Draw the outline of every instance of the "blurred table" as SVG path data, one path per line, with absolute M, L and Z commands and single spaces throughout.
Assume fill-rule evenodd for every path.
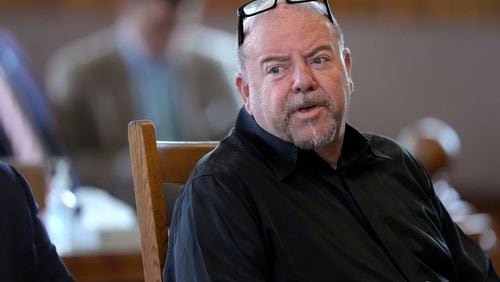
M 62 258 L 64 262 L 77 281 L 87 282 L 94 281 L 133 282 L 144 281 L 143 274 L 142 261 L 140 251 L 134 252 L 130 251 L 126 252 L 117 252 L 95 251 L 86 253 L 82 252 L 70 253 L 65 254 Z
M 74 277 L 78 281 L 104 281 L 123 282 L 144 281 L 138 229 L 135 212 L 132 208 L 101 190 L 93 187 L 78 187 L 75 193 L 65 190 L 49 197 L 45 219 L 48 232 L 59 254 Z

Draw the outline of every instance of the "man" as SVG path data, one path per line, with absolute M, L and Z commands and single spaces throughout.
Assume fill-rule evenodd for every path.
M 66 47 L 56 53 L 49 68 L 48 89 L 55 108 L 64 141 L 70 158 L 84 185 L 90 185 L 103 188 L 133 206 L 134 200 L 128 155 L 127 126 L 130 121 L 136 119 L 152 119 L 157 127 L 158 138 L 162 140 L 211 140 L 223 138 L 237 113 L 237 105 L 221 65 L 207 57 L 187 50 L 177 41 L 176 33 L 181 0 L 123 0 L 120 15 L 113 27 L 93 34 Z
M 244 106 L 230 135 L 196 166 L 176 204 L 171 226 L 164 275 L 166 281 L 492 281 L 498 280 L 489 260 L 454 224 L 435 195 L 428 175 L 409 153 L 387 138 L 376 135 L 360 133 L 346 123 L 350 94 L 354 88 L 351 78 L 351 54 L 343 43 L 342 34 L 325 1 L 298 3 L 287 1 L 254 1 L 239 9 L 239 41 L 241 70 L 236 79 L 236 85 L 244 101 Z
M 59 257 L 54 246 L 50 241 L 46 231 L 38 215 L 38 209 L 29 186 L 21 175 L 14 168 L 0 162 L 0 231 L 0 250 L 0 281 L 44 281 L 51 282 L 74 281 Z

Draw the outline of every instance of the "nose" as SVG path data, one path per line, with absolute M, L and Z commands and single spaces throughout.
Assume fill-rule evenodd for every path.
M 306 62 L 302 62 L 295 65 L 294 72 L 292 89 L 294 93 L 306 93 L 315 90 L 317 87 L 317 83 L 312 72 L 312 70 Z

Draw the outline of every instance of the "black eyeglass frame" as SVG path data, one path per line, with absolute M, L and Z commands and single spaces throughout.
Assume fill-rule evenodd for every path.
M 237 9 L 238 21 L 238 48 L 242 45 L 244 41 L 244 31 L 243 22 L 245 18 L 253 16 L 265 12 L 274 8 L 277 6 L 277 1 L 279 0 L 274 0 L 274 4 L 269 7 L 254 13 L 247 14 L 244 10 L 246 6 L 255 1 L 253 0 L 246 3 Z M 331 22 L 334 23 L 332 13 L 329 5 L 328 0 L 322 0 L 326 8 L 328 17 Z M 286 3 L 291 4 L 295 4 L 309 2 L 314 2 L 319 0 L 286 0 Z

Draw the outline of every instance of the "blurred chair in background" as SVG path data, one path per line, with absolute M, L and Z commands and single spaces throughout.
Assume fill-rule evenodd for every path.
M 401 130 L 398 137 L 399 142 L 409 150 L 425 167 L 433 180 L 434 188 L 437 195 L 448 211 L 453 220 L 460 226 L 462 230 L 476 241 L 484 251 L 488 251 L 492 250 L 496 242 L 496 236 L 492 228 L 491 218 L 488 214 L 478 213 L 473 205 L 461 199 L 459 193 L 450 185 L 448 174 L 461 150 L 461 144 L 459 136 L 451 126 L 444 122 L 435 118 L 427 117 L 419 120 Z
M 60 123 L 62 135 L 71 160 L 84 184 L 102 188 L 133 206 L 134 198 L 127 146 L 127 124 L 133 119 L 150 119 L 156 124 L 159 138 L 163 140 L 212 140 L 222 138 L 231 127 L 238 108 L 232 89 L 223 71 L 222 64 L 195 50 L 203 48 L 203 44 L 213 45 L 205 31 L 203 36 L 208 42 L 191 41 L 187 39 L 200 39 L 187 32 L 192 28 L 186 28 L 193 12 L 203 6 L 196 0 L 122 0 L 119 16 L 113 26 L 70 44 L 57 52 L 49 64 L 47 86 Z

